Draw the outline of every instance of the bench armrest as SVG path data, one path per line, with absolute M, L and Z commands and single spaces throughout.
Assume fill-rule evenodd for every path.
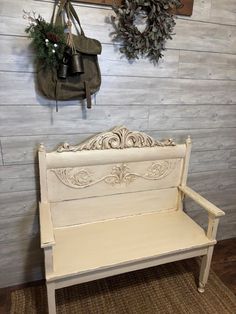
M 51 216 L 50 207 L 49 203 L 41 203 L 40 201 L 39 205 L 40 221 L 40 230 L 41 246 L 42 248 L 54 246 L 55 242 L 53 230 L 53 226 Z
M 224 216 L 225 214 L 223 211 L 213 204 L 207 200 L 199 194 L 190 188 L 186 186 L 179 186 L 179 190 L 189 197 L 206 210 L 209 211 L 207 212 L 215 217 L 217 217 Z

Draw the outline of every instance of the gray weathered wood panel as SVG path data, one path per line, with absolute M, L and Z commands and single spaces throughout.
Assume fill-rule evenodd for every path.
M 208 21 L 210 20 L 211 4 L 212 0 L 211 1 L 207 0 L 194 0 L 194 3 L 192 15 L 191 17 L 183 17 L 183 18 L 191 20 L 204 21 Z M 228 0 L 224 0 L 222 1 L 226 1 Z
M 224 191 L 235 189 L 236 171 L 236 170 L 232 169 L 229 170 L 219 171 L 216 170 L 207 172 L 191 173 L 189 176 L 188 180 L 188 184 L 194 189 L 200 193 L 200 192 L 204 192 L 205 193 L 209 191 L 217 190 Z
M 201 192 L 202 195 L 224 210 L 226 214 L 221 220 L 219 230 L 218 239 L 224 239 L 226 233 L 229 237 L 235 237 L 236 219 L 235 215 L 236 207 L 236 190 L 234 185 L 233 189 L 221 190 L 223 189 L 217 189 L 210 191 L 205 191 Z M 195 203 L 188 198 L 186 198 L 186 208 L 189 215 L 195 219 L 198 223 L 206 228 L 208 219 L 207 214 L 204 210 Z
M 226 213 L 227 216 L 221 217 L 223 218 L 219 226 L 219 231 L 218 240 L 223 239 L 225 238 L 225 234 L 227 234 L 229 238 L 235 238 L 236 222 L 236 218 L 235 213 L 236 209 L 235 204 L 231 208 L 225 209 Z
M 197 172 L 212 171 L 216 170 L 220 171 L 222 170 L 226 170 L 230 168 L 230 162 L 231 150 L 214 150 L 212 151 L 200 151 L 202 152 L 193 151 L 191 155 L 190 167 L 189 171 L 197 173 Z
M 236 200 L 236 189 L 234 186 L 233 189 L 229 189 L 225 190 L 217 189 L 209 191 L 202 191 L 200 192 L 202 196 L 206 197 L 209 201 L 213 202 L 219 207 L 224 209 L 225 210 L 231 210 L 235 208 Z M 192 201 L 188 198 L 186 198 L 186 208 L 190 211 L 199 211 L 200 208 L 203 213 L 205 211 L 198 205 Z M 224 217 L 227 218 L 227 217 L 228 216 Z
M 0 288 L 6 286 L 14 285 L 25 282 L 29 281 L 33 281 L 41 279 L 43 275 L 43 253 L 41 249 L 39 249 L 39 237 L 35 237 L 24 240 L 7 242 L 7 244 L 1 243 L 0 244 L 1 259 L 0 260 Z
M 104 44 L 102 54 L 99 58 L 102 75 L 114 76 L 118 75 L 123 76 L 160 77 L 183 78 L 206 79 L 236 80 L 236 56 L 231 54 L 212 53 L 181 50 L 167 50 L 164 54 L 164 58 L 160 60 L 158 65 L 155 66 L 146 59 L 142 59 L 132 62 L 127 61 L 115 46 Z M 29 39 L 20 36 L 17 40 L 12 36 L 0 36 L 0 71 L 27 72 L 34 72 L 33 56 L 33 52 L 29 44 Z
M 31 163 L 37 162 L 37 150 L 40 143 L 44 143 L 45 147 L 46 147 L 47 151 L 53 150 L 57 147 L 59 143 L 65 142 L 74 143 L 80 143 L 91 135 L 87 134 L 64 134 L 54 135 L 44 135 L 16 137 L 7 137 L 2 139 L 3 143 L 3 157 L 6 165 L 10 164 L 14 164 Z
M 19 216 L 35 215 L 38 214 L 38 202 L 39 198 L 38 194 L 39 193 L 34 190 L 29 190 L 31 191 L 25 191 L 5 193 L 0 193 L 0 220 Z M 6 228 L 7 230 L 7 226 L 5 226 Z
M 38 167 L 33 164 L 26 164 L 24 165 L 17 165 L 7 166 L 5 165 L 0 167 L 0 180 L 3 180 L 7 178 L 10 179 L 16 179 L 23 178 L 27 179 L 28 178 L 32 178 L 38 175 Z
M 227 24 L 236 25 L 236 1 L 234 0 L 211 0 L 210 20 L 210 21 L 218 23 L 222 23 Z
M 3 193 L 32 190 L 39 189 L 38 180 L 36 182 L 35 177 L 38 178 L 38 172 L 37 167 L 33 164 L 26 164 L 28 165 L 14 166 L 1 166 L 0 169 L 0 194 Z
M 35 237 L 17 241 L 10 241 L 7 243 L 0 243 L 1 247 L 1 253 L 3 253 L 4 259 L 3 257 L 0 261 L 0 269 L 1 269 L 5 266 L 11 266 L 12 264 L 16 266 L 19 262 L 21 265 L 23 261 L 24 263 L 27 256 L 26 256 L 28 252 L 28 255 L 35 255 L 35 260 L 41 256 L 43 256 L 43 250 L 40 249 L 40 240 L 39 236 L 35 236 Z M 29 259 L 27 263 L 32 264 L 34 261 L 33 257 L 30 261 Z M 15 257 L 14 259 L 11 257 Z
M 165 58 L 161 59 L 158 65 L 156 67 L 146 59 L 141 59 L 134 62 L 130 62 L 122 56 L 119 51 L 119 47 L 106 44 L 104 44 L 102 53 L 99 57 L 99 62 L 102 74 L 105 75 L 139 76 L 150 77 L 178 77 L 179 54 L 179 50 L 167 50 L 165 53 Z M 34 59 L 32 50 L 28 39 L 24 37 L 18 37 L 16 42 L 15 36 L 0 36 L 0 44 L 1 48 L 0 53 L 0 71 L 34 72 L 35 70 L 33 62 Z
M 184 142 L 187 135 L 190 135 L 193 141 L 192 151 L 200 151 L 216 150 L 233 149 L 236 144 L 236 128 L 229 128 L 220 128 L 196 129 L 180 130 L 176 130 L 170 129 L 166 131 L 161 131 L 149 130 L 149 132 L 153 137 L 162 139 L 171 137 L 175 139 L 175 141 L 180 142 Z M 158 129 L 158 124 L 156 129 Z
M 67 134 L 86 131 L 90 132 L 98 132 L 118 124 L 122 121 L 127 126 L 134 129 L 147 129 L 147 117 L 148 111 L 146 106 L 125 106 L 97 107 L 89 112 L 88 116 L 85 120 L 81 117 L 81 113 L 78 107 L 64 107 L 60 109 L 58 113 L 50 111 L 52 108 L 36 106 L 31 107 L 27 106 L 2 106 L 0 110 L 1 119 L 0 124 L 0 133 L 5 136 L 14 135 L 26 135 L 30 132 L 32 135 L 41 134 L 51 134 L 62 133 Z M 151 106 L 149 109 L 149 129 L 158 130 L 183 130 L 209 128 L 209 126 L 213 128 L 229 127 L 234 128 L 236 121 L 236 106 L 204 105 L 199 106 L 191 105 L 164 105 L 160 106 Z M 21 114 L 24 117 L 19 124 L 18 121 Z
M 202 53 L 191 51 L 186 51 L 180 50 L 179 68 L 179 72 L 178 70 L 179 77 L 191 78 L 200 79 L 198 78 L 207 79 L 215 79 L 236 80 L 236 55 L 215 53 L 208 53 L 202 52 Z
M 86 139 L 91 135 L 87 134 L 64 134 L 54 135 L 47 135 L 27 136 L 19 137 L 21 136 L 13 137 L 5 137 L 2 139 L 3 143 L 3 158 L 6 165 L 11 164 L 18 164 L 33 163 L 37 162 L 37 150 L 40 143 L 44 143 L 45 147 L 46 147 L 47 151 L 53 150 L 57 147 L 59 143 L 67 142 L 72 143 L 79 143 Z
M 110 77 L 103 77 L 103 82 L 100 93 L 97 96 L 97 104 L 105 105 L 116 104 L 125 104 L 142 105 L 149 104 L 147 105 L 166 104 L 227 104 L 236 103 L 236 81 L 210 81 L 200 80 L 175 79 L 163 78 L 149 78 L 149 79 L 138 77 L 134 79 L 133 77 L 117 77 L 114 76 Z
M 182 18 L 192 20 L 200 21 L 211 22 L 219 24 L 232 25 L 236 25 L 236 4 L 235 0 L 194 0 L 193 13 L 191 17 L 179 17 Z
M 236 37 L 235 26 L 222 25 L 195 21 L 191 21 L 178 19 L 176 24 L 175 31 L 176 34 L 172 41 L 168 41 L 166 48 L 176 48 L 188 50 L 207 51 L 211 52 L 232 53 L 236 53 L 235 43 Z
M 34 11 L 39 14 L 43 16 L 45 20 L 50 21 L 53 7 L 53 3 L 45 1 L 46 2 L 34 1 L 25 1 L 5 0 L 1 0 L 1 6 L 0 17 L 1 15 L 0 24 L 1 34 L 7 34 L 14 35 L 25 36 L 24 30 L 27 25 L 27 21 L 22 18 L 22 13 L 23 9 L 30 11 Z M 112 14 L 112 10 L 102 7 L 90 7 L 81 5 L 79 8 L 81 22 L 86 33 L 86 35 L 97 38 L 103 42 L 111 42 L 110 33 L 114 30 L 109 20 Z M 78 10 L 78 6 L 76 6 L 76 10 Z
M 235 219 L 235 207 L 228 209 L 222 207 L 224 210 L 226 214 L 220 221 L 219 228 L 217 234 L 217 240 L 221 240 L 225 238 L 225 233 L 229 234 L 229 237 L 235 237 L 236 220 Z M 206 230 L 207 228 L 208 219 L 207 214 L 203 211 L 205 210 L 197 209 L 199 210 L 191 211 L 187 211 L 190 217 L 191 217 L 200 225 Z
M 201 80 L 162 78 L 152 78 L 138 77 L 134 78 L 128 76 L 124 77 L 116 76 L 104 76 L 101 89 L 96 98 L 97 105 L 143 105 L 170 104 L 236 104 L 236 81 L 214 80 Z M 34 80 L 34 74 L 28 73 L 24 73 L 0 72 L 0 80 L 2 83 L 0 89 L 1 104 L 6 106 L 18 104 L 27 105 L 41 105 L 55 104 L 55 101 L 48 100 L 36 94 Z M 71 101 L 69 102 L 59 102 L 59 104 L 67 106 L 71 104 L 78 105 L 78 101 Z M 91 111 L 87 111 L 87 116 L 97 116 L 96 109 Z M 9 93 L 9 89 L 12 89 L 12 83 L 14 80 L 14 93 Z M 78 110 L 77 119 L 81 116 L 81 110 Z M 60 110 L 58 115 L 60 116 Z
M 30 42 L 28 38 L 23 37 L 7 36 L 0 36 L 0 71 L 26 72 L 33 72 L 35 71 L 33 62 L 34 58 L 34 53 L 32 47 L 30 46 Z
M 24 178 L 11 179 L 8 178 L 0 181 L 0 190 L 1 190 L 0 194 L 3 193 L 7 193 L 21 191 L 30 191 L 34 190 L 39 189 L 39 185 L 38 178 L 33 177 L 29 178 L 26 178 L 22 177 Z
M 236 34 L 234 30 L 234 26 L 228 25 L 230 26 L 208 23 L 204 23 L 192 20 L 182 19 L 178 19 L 175 30 L 176 35 L 173 40 L 167 43 L 167 48 L 172 48 L 194 50 L 212 51 L 226 53 L 236 53 L 235 43 L 236 39 Z M 24 30 L 26 23 L 26 21 L 20 18 L 19 12 L 26 8 L 28 10 L 33 10 L 44 16 L 45 19 L 49 20 L 52 10 L 52 3 L 44 2 L 43 6 L 39 1 L 21 1 L 15 5 L 10 6 L 8 1 L 4 0 L 1 6 L 2 6 L 0 14 L 0 28 L 2 34 L 20 35 L 24 35 Z M 84 6 L 80 6 L 79 12 L 80 10 L 81 21 L 87 36 L 97 38 L 103 43 L 111 43 L 112 38 L 111 34 L 114 29 L 109 21 L 113 11 L 102 8 Z
M 236 124 L 236 105 L 224 105 L 220 106 L 220 105 L 215 106 L 211 105 L 166 105 L 164 106 L 153 106 L 149 107 L 149 129 L 160 129 L 164 130 L 173 129 L 180 129 L 178 130 L 187 129 L 185 130 L 191 129 L 216 128 L 226 127 L 230 127 L 234 128 Z
M 232 149 L 231 151 L 230 158 L 229 163 L 230 161 L 230 167 L 232 168 L 236 168 L 236 149 Z
M 31 259 L 31 254 L 26 254 L 26 258 L 24 259 L 24 263 L 18 264 L 15 266 L 11 263 L 6 266 L 0 270 L 0 288 L 2 288 L 8 286 L 13 286 L 18 285 L 23 283 L 32 282 L 40 280 L 44 278 L 44 266 L 42 261 L 40 265 L 38 259 L 35 263 L 35 265 L 30 265 L 25 261 Z M 22 271 L 22 269 L 27 269 L 27 271 Z M 14 267 L 14 271 L 12 270 Z
M 0 140 L 0 166 L 3 165 L 3 161 L 2 148 L 2 144 Z
M 58 114 L 53 107 L 40 106 L 4 106 L 0 107 L 0 133 L 5 136 L 18 134 L 19 135 L 25 135 L 30 134 L 34 135 L 39 134 L 53 134 L 62 133 L 67 134 L 86 131 L 90 133 L 102 131 L 105 129 L 111 128 L 115 125 L 120 124 L 121 120 L 126 125 L 132 129 L 146 129 L 148 121 L 148 106 L 94 106 L 94 109 L 83 112 L 79 106 L 65 106 L 60 108 Z M 21 123 L 19 123 L 19 117 L 21 117 Z
M 8 243 L 11 241 L 18 241 L 31 238 L 38 236 L 39 230 L 39 225 L 38 216 L 36 215 L 22 215 L 20 216 L 1 218 L 0 223 L 0 243 Z M 9 227 L 5 228 L 6 224 Z
M 236 25 L 236 17 L 235 13 L 236 5 L 234 0 L 194 0 L 193 13 L 191 17 L 178 16 L 179 19 L 188 19 L 192 20 L 201 21 L 215 22 L 221 24 Z M 113 14 L 111 7 L 107 7 L 96 5 L 88 5 L 81 3 L 82 4 L 75 3 L 74 6 L 81 12 L 82 9 L 88 7 L 102 10 L 106 10 L 109 15 Z M 42 0 L 38 3 L 44 3 L 43 6 L 49 2 L 48 0 Z M 83 13 L 79 13 L 82 18 Z M 35 4 L 31 4 L 32 5 L 36 6 Z
M 38 165 L 32 164 L 27 164 L 25 165 L 3 166 L 0 167 L 0 194 L 2 193 L 6 193 L 22 191 L 26 191 L 37 190 L 39 189 L 38 174 Z

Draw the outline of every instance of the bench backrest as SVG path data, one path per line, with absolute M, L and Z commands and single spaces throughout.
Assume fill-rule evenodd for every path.
M 160 142 L 141 132 L 132 132 L 124 127 L 117 127 L 110 131 L 99 134 L 81 144 L 73 146 L 66 144 L 58 147 L 57 151 L 47 153 L 42 145 L 39 150 L 40 179 L 41 189 L 41 201 L 51 203 L 51 210 L 54 226 L 59 227 L 83 223 L 88 223 L 100 220 L 116 218 L 136 214 L 142 214 L 155 211 L 176 210 L 178 206 L 178 185 L 183 184 L 187 177 L 190 149 L 190 140 L 185 144 L 177 145 L 171 140 Z

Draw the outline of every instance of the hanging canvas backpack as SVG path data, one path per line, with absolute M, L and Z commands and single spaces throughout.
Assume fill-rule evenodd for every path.
M 42 62 L 38 62 L 37 81 L 38 89 L 46 98 L 58 101 L 75 100 L 87 99 L 87 108 L 91 108 L 91 95 L 95 93 L 99 90 L 101 83 L 101 77 L 97 55 L 101 54 L 101 44 L 98 40 L 86 37 L 81 25 L 79 18 L 74 8 L 69 0 L 61 0 L 57 12 L 54 11 L 52 19 L 52 23 L 67 27 L 67 40 L 70 44 L 65 49 L 65 55 L 59 67 L 60 68 L 53 68 Z M 78 34 L 76 35 L 72 34 L 71 27 L 74 24 Z M 67 24 L 65 24 L 65 18 L 67 18 Z M 79 26 L 80 32 L 77 30 Z

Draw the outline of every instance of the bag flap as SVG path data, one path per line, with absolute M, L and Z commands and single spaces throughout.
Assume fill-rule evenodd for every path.
M 98 40 L 91 38 L 86 37 L 82 35 L 73 35 L 73 38 L 76 50 L 80 52 L 85 54 L 89 54 L 96 55 L 101 54 L 102 48 L 101 44 Z

